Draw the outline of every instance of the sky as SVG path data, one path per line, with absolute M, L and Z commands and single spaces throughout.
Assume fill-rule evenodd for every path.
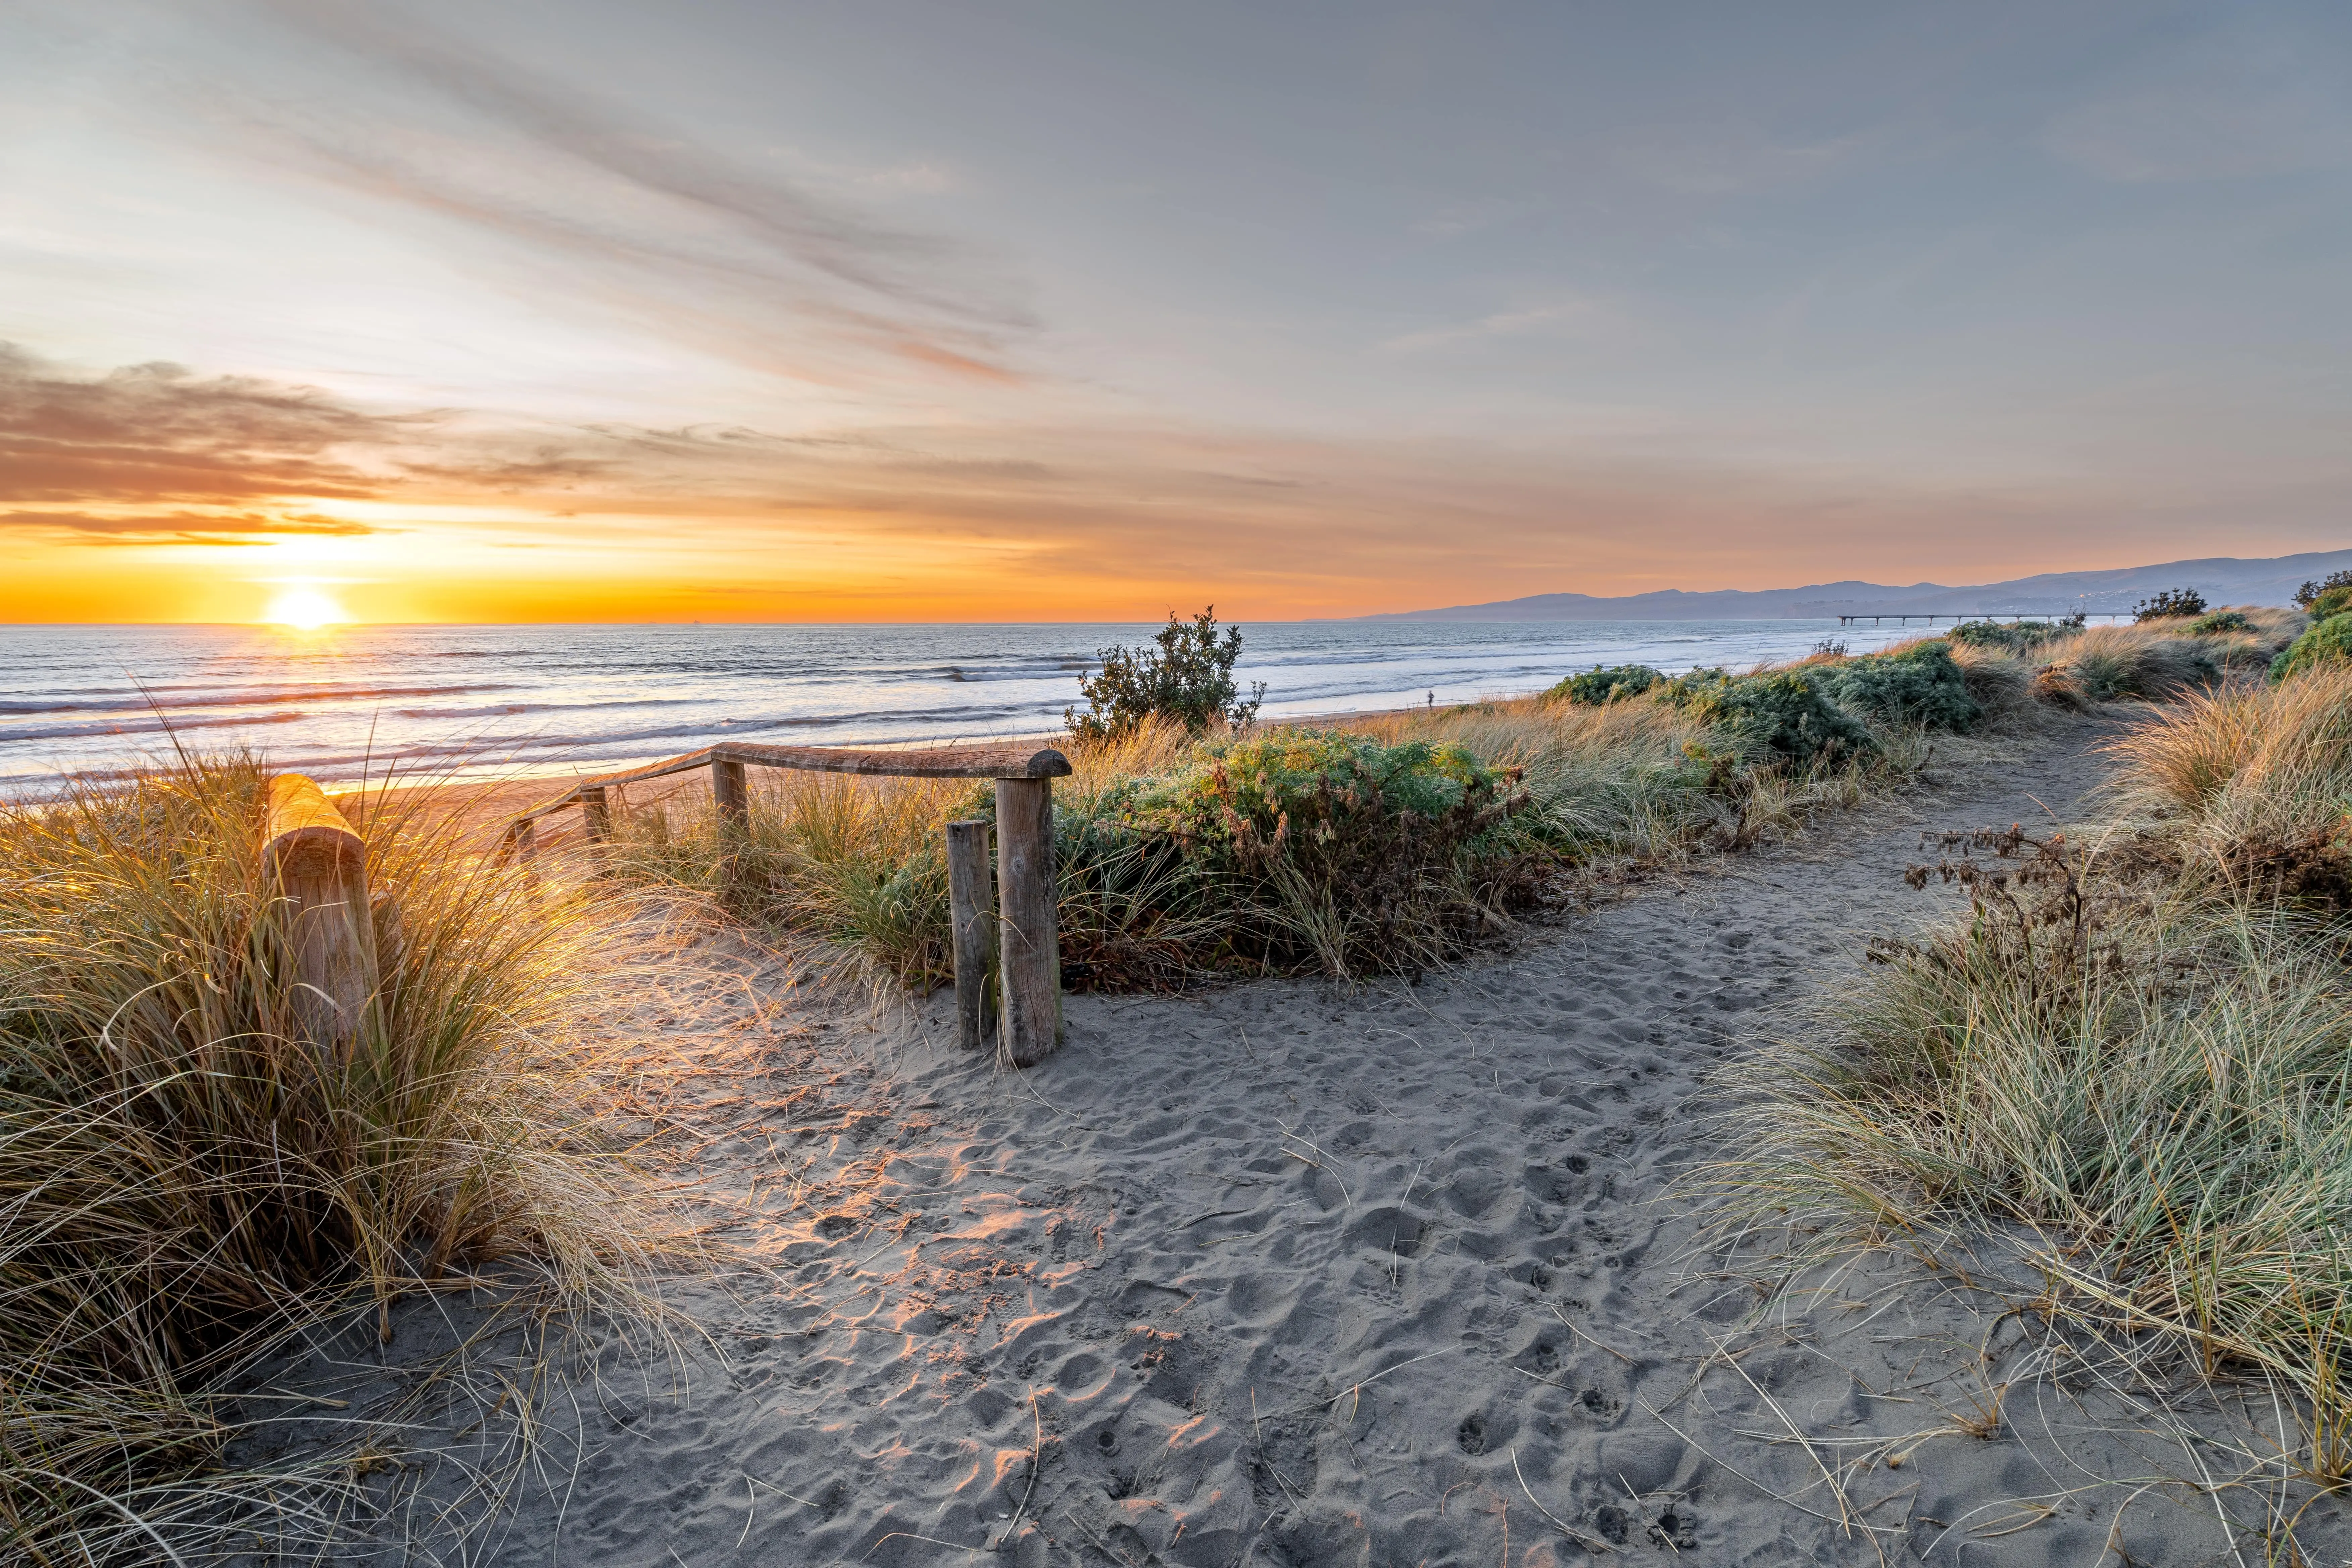
M 2352 6 L 2279 4 L 1343 4 L 394 0 L 0 0 L 0 621 L 251 621 L 296 595 L 362 620 L 1121 620 L 1214 603 L 1227 619 L 1340 616 L 1565 592 L 1940 582 L 2347 546 L 2352 448 Z

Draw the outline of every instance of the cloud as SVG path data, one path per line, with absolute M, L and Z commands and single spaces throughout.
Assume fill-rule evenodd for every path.
M 379 448 L 415 438 L 435 419 L 433 415 L 372 416 L 318 391 L 243 377 L 200 378 L 178 366 L 155 363 L 127 367 L 96 378 L 74 377 L 8 344 L 0 343 L 0 502 L 138 503 L 171 501 L 231 504 L 282 496 L 353 499 L 377 494 L 385 482 L 348 456 L 355 448 Z
M 1010 345 L 1035 324 L 981 255 L 944 238 L 895 226 L 639 118 L 582 89 L 434 33 L 414 15 L 393 20 L 355 5 L 266 0 L 257 8 L 291 39 L 333 57 L 321 71 L 340 86 L 332 100 L 305 100 L 276 80 L 229 89 L 185 72 L 173 90 L 257 158 L 437 216 L 517 252 L 515 283 L 546 299 L 551 261 L 561 261 L 567 297 L 619 308 L 730 358 L 820 381 L 871 377 L 881 361 L 964 378 L 1013 381 Z M 913 163 L 885 184 L 930 189 L 944 180 L 935 166 Z
M 1471 343 L 1558 335 L 1582 331 L 1610 321 L 1612 313 L 1594 300 L 1576 300 L 1536 307 L 1494 313 L 1470 321 L 1422 330 L 1386 340 L 1379 346 L 1388 353 L 1412 353 Z
M 373 531 L 276 486 L 338 475 L 378 503 L 413 503 L 425 517 L 496 495 L 499 525 L 404 522 L 415 540 L 558 546 L 506 580 L 518 593 L 604 556 L 625 565 L 647 605 L 704 574 L 781 612 L 828 555 L 861 563 L 824 575 L 829 603 L 869 613 L 1145 615 L 1202 594 L 1304 614 L 1457 603 L 1560 587 L 1591 592 L 1896 575 L 2017 574 L 2063 537 L 2068 564 L 2178 542 L 2186 555 L 2228 514 L 2241 547 L 2303 541 L 2278 520 L 2315 514 L 2312 489 L 2052 477 L 1968 485 L 1894 468 L 1696 459 L 1678 448 L 1591 440 L 1527 451 L 1462 439 L 1319 438 L 1177 421 L 899 424 L 779 435 L 735 425 L 679 427 L 514 426 L 457 411 L 376 415 L 306 389 L 151 366 L 79 379 L 14 353 L 0 382 L 0 452 L 35 429 L 69 461 L 92 450 L 136 457 L 96 467 L 105 489 L 33 500 L 0 515 L 0 532 L 88 546 L 238 545 Z M 169 493 L 188 471 L 233 500 Z M 415 551 L 416 579 L 432 581 L 435 554 Z M 472 614 L 514 613 L 488 598 Z
M 352 520 L 315 514 L 204 513 L 182 510 L 165 513 L 110 514 L 73 510 L 16 510 L 0 513 L 0 530 L 57 531 L 78 536 L 73 542 L 93 545 L 199 544 L 226 546 L 259 546 L 285 537 L 359 537 L 399 531 Z

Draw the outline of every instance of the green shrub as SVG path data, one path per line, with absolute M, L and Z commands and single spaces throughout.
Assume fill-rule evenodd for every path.
M 2193 621 L 2186 629 L 2188 634 L 2201 637 L 2252 631 L 2254 626 L 2242 611 L 2225 610 L 2205 615 Z
M 1825 695 L 1844 710 L 1885 721 L 1964 731 L 1977 723 L 1982 713 L 1947 641 L 1932 638 L 1895 651 L 1858 657 L 1818 668 L 1811 672 Z
M 1647 691 L 1665 679 L 1660 671 L 1645 665 L 1595 666 L 1591 671 L 1564 679 L 1543 694 L 1547 700 L 1562 700 L 1597 706 L 1622 697 L 1632 697 Z
M 2145 622 L 2153 620 L 2192 617 L 2203 615 L 2208 608 L 2207 601 L 2193 588 L 2162 590 L 2135 605 L 2135 622 Z
M 2293 598 L 2296 605 L 2315 614 L 2318 613 L 2315 608 L 2318 600 L 2330 590 L 2352 588 L 2352 570 L 2340 570 L 2320 580 L 2305 580 Z
M 2275 684 L 2298 672 L 2322 665 L 2352 661 L 2352 614 L 2343 614 L 2315 622 L 2272 662 L 2268 679 Z
M 1249 967 L 1293 971 L 1312 965 L 1334 975 L 1420 969 L 1458 952 L 1499 927 L 1501 908 L 1531 891 L 1534 875 L 1511 818 L 1528 803 L 1512 777 L 1489 769 L 1461 747 L 1414 741 L 1391 745 L 1360 735 L 1298 731 L 1216 748 L 1180 774 L 1126 791 L 1105 815 L 1146 843 L 1179 849 L 1195 888 L 1234 916 L 1223 937 L 1232 955 Z
M 1719 668 L 1696 669 L 1658 688 L 1658 699 L 1729 730 L 1743 745 L 1786 761 L 1807 764 L 1869 752 L 1874 745 L 1864 725 L 1827 698 L 1808 671 L 1786 670 L 1733 676 Z
M 2003 623 L 1990 621 L 1965 622 L 1956 626 L 1948 635 L 1951 641 L 1969 646 L 1999 649 L 2022 655 L 2082 628 L 2079 617 L 2059 622 L 2028 621 Z
M 2352 610 L 2352 583 L 2327 587 L 2315 597 L 2307 611 L 2314 620 L 2324 620 Z
M 1155 636 L 1156 649 L 1117 647 L 1097 650 L 1103 665 L 1097 675 L 1079 677 L 1080 694 L 1090 709 L 1085 715 L 1067 708 L 1065 718 L 1071 733 L 1081 740 L 1097 742 L 1128 735 L 1156 716 L 1173 719 L 1197 736 L 1220 721 L 1242 728 L 1254 721 L 1266 689 L 1261 681 L 1244 700 L 1233 673 L 1243 646 L 1239 628 L 1226 627 L 1221 639 L 1211 605 L 1188 624 L 1171 613 L 1167 626 Z

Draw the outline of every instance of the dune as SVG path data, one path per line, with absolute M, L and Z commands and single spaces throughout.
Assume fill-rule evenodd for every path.
M 2150 1391 L 2069 1352 L 2018 1305 L 2041 1288 L 1988 1254 L 1937 1270 L 1891 1251 L 1770 1296 L 1771 1261 L 1711 1251 L 1672 1184 L 1724 1152 L 1707 1114 L 1712 1074 L 1786 1009 L 1858 968 L 1866 934 L 1927 916 L 1939 898 L 1902 889 L 1922 827 L 2075 816 L 2104 771 L 2091 746 L 2115 721 L 2084 719 L 1939 774 L 1926 791 L 1833 821 L 1794 847 L 1634 887 L 1500 957 L 1408 986 L 1251 982 L 1179 997 L 1070 997 L 1068 1046 L 1039 1069 L 1006 1076 L 957 1049 L 945 998 L 866 1012 L 787 960 L 710 936 L 661 992 L 628 998 L 614 1026 L 655 1029 L 690 1064 L 646 1091 L 682 1171 L 705 1182 L 719 1239 L 760 1265 L 677 1285 L 672 1305 L 708 1333 L 665 1359 L 624 1338 L 598 1339 L 530 1405 L 538 1446 L 526 1464 L 511 1443 L 514 1390 L 488 1376 L 421 1389 L 436 1355 L 492 1310 L 444 1300 L 404 1307 L 392 1347 L 328 1343 L 271 1386 L 401 1413 L 414 1458 L 364 1480 L 387 1540 L 455 1505 L 485 1560 L 628 1565 L 681 1563 L 1547 1563 L 1622 1552 L 1640 1561 L 1902 1563 L 2185 1563 L 2221 1560 L 2265 1519 L 2263 1498 L 2166 1486 L 2255 1430 L 2227 1391 Z M 2312 1560 L 2352 1550 L 2344 1511 L 2325 1501 L 2303 1512 L 2296 1536 Z M 503 1507 L 466 1506 L 498 1470 Z

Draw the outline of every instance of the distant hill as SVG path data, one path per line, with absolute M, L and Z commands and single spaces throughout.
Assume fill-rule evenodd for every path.
M 1777 590 L 1690 592 L 1668 589 L 1618 598 L 1569 593 L 1547 594 L 1493 603 L 1358 617 L 1364 620 L 1476 621 L 1748 619 L 1817 618 L 1843 615 L 1969 613 L 2061 615 L 2074 612 L 2129 612 L 2136 603 L 2164 588 L 2194 587 L 2211 604 L 2288 605 L 2300 584 L 2352 567 L 2352 549 L 2262 559 L 2209 558 L 2104 571 L 2046 574 L 1992 584 L 1953 586 L 1925 583 L 1901 586 L 1847 581 Z

